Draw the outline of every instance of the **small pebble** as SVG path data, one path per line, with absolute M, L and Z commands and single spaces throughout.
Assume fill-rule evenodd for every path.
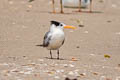
M 79 20 L 76 20 L 77 23 L 83 23 Z
M 60 70 L 56 70 L 57 74 L 58 73 L 62 72 Z
M 91 56 L 95 56 L 95 54 L 90 54 Z
M 76 48 L 80 48 L 78 45 Z
M 87 74 L 85 73 L 81 73 L 80 76 L 85 76 Z
M 26 12 L 30 12 L 30 10 L 26 10 Z
M 80 27 L 84 27 L 84 25 L 80 25 L 82 24 L 78 25 Z
M 65 70 L 61 70 L 62 74 L 64 71 Z
M 35 66 L 37 64 L 33 63 L 31 63 L 26 65 L 30 66 Z
M 77 72 L 80 71 L 78 70 L 80 69 L 77 69 L 73 71 Z
M 9 4 L 13 4 L 13 1 L 9 1 Z
M 98 73 L 97 72 L 93 72 L 94 75 L 98 75 Z
M 3 63 L 1 64 L 0 62 L 0 65 L 6 66 L 10 65 L 7 63 Z
M 39 59 L 39 61 L 43 62 L 44 60 L 43 59 Z
M 27 56 L 22 56 L 25 58 Z
M 49 74 L 54 74 L 54 72 L 48 71 L 50 72 L 46 72 Z
M 88 33 L 88 31 L 84 31 L 84 33 Z
M 45 63 L 45 64 L 42 65 L 47 66 L 49 65 Z
M 72 61 L 79 61 L 75 58 L 72 58 Z
M 28 72 L 24 72 L 24 74 L 31 74 L 31 71 L 26 71 Z
M 112 7 L 115 8 L 118 6 L 116 4 L 112 4 Z
M 105 2 L 103 0 L 99 0 L 100 4 L 101 3 Z
M 79 77 L 80 77 L 80 74 L 78 72 L 74 72 L 74 76 Z
M 116 32 L 117 35 L 120 35 L 120 32 Z
M 22 24 L 22 28 L 27 28 L 27 26 L 23 25 Z
M 53 77 L 56 79 L 60 79 L 60 77 L 58 76 Z
M 20 74 L 24 74 L 24 71 L 19 71 Z
M 29 8 L 32 8 L 32 5 L 28 5 Z
M 63 75 L 63 77 L 67 77 L 67 75 Z
M 68 64 L 63 64 L 64 67 L 68 67 Z
M 113 80 L 110 78 L 105 78 L 105 80 Z
M 17 70 L 13 70 L 15 71 L 11 71 L 16 73 L 20 71 Z
M 120 80 L 120 76 L 119 76 L 115 78 L 117 79 L 115 80 Z
M 70 75 L 74 75 L 74 72 L 70 71 L 68 74 Z
M 118 67 L 120 67 L 120 64 L 118 64 Z
M 29 0 L 29 2 L 35 1 L 33 0 Z
M 58 64 L 55 64 L 55 66 L 58 66 Z
M 4 70 L 3 73 L 10 73 L 10 71 L 8 70 Z
M 111 58 L 111 56 L 106 54 L 103 56 L 106 58 Z
M 70 64 L 68 65 L 71 67 L 76 67 L 74 65 Z
M 106 22 L 110 23 L 113 22 L 109 20 Z
M 101 80 L 105 80 L 105 76 L 101 76 L 100 79 Z
M 71 30 L 70 32 L 72 33 L 74 31 Z
M 13 25 L 17 23 L 13 22 L 12 22 Z

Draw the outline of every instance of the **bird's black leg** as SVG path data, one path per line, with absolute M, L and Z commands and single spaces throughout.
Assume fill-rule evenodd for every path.
M 58 53 L 57 59 L 59 59 L 59 50 L 57 50 L 57 55 Z
M 53 58 L 52 57 L 52 53 L 50 49 L 50 54 L 52 60 Z
M 88 12 L 92 12 L 92 0 L 90 0 L 90 11 Z

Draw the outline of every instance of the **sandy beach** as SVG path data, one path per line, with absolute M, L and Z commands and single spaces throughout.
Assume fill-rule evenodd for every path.
M 51 13 L 52 11 L 52 6 L 51 1 L 47 0 L 35 0 L 31 2 L 27 0 L 0 0 L 0 80 L 63 80 L 67 77 L 72 78 L 70 79 L 76 78 L 79 80 L 120 80 L 120 0 L 93 0 L 93 4 L 92 7 L 93 13 L 79 12 L 74 12 L 79 9 L 64 8 L 64 14 L 59 13 L 60 10 L 59 5 L 59 0 L 56 0 L 56 14 Z M 51 20 L 55 20 L 58 21 L 66 23 L 64 24 L 72 25 L 77 27 L 75 30 L 67 29 L 64 30 L 65 34 L 65 41 L 64 45 L 60 49 L 60 60 L 54 59 L 49 59 L 50 55 L 49 56 L 49 51 L 45 48 L 40 47 L 36 46 L 42 43 L 44 35 L 49 29 Z M 53 57 L 56 58 L 57 56 L 56 51 L 53 51 Z

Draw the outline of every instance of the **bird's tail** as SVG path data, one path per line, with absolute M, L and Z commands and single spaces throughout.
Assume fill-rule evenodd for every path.
M 45 47 L 44 46 L 43 44 L 42 44 L 38 45 L 35 46 Z

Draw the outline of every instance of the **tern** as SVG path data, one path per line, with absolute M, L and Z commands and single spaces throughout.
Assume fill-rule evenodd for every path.
M 77 27 L 70 26 L 60 22 L 56 21 L 51 21 L 51 26 L 49 30 L 45 35 L 44 37 L 43 44 L 42 44 L 39 46 L 46 47 L 49 51 L 50 49 L 50 53 L 51 59 L 53 59 L 51 50 L 57 50 L 57 59 L 59 59 L 59 48 L 63 45 L 65 40 L 64 29 L 65 28 L 75 29 Z
M 92 10 L 92 0 L 79 0 L 79 8 L 78 12 L 82 12 L 81 7 L 82 2 L 88 3 L 89 1 L 90 3 L 90 9 L 89 11 L 91 14 Z M 63 8 L 63 2 L 66 0 L 62 1 L 64 0 L 60 0 L 60 13 L 64 13 Z M 56 13 L 55 8 L 55 0 L 52 0 L 53 12 L 54 13 Z

